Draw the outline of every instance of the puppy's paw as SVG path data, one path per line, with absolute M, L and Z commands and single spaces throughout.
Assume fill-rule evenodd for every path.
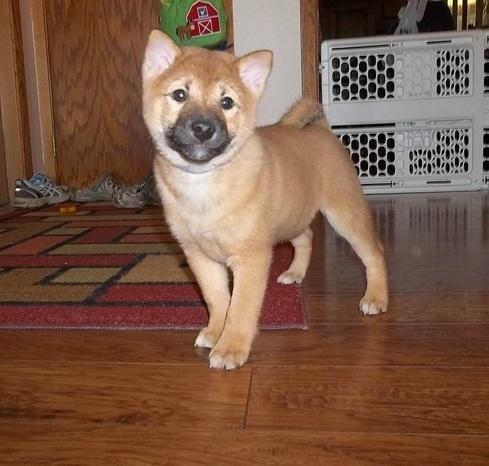
M 204 348 L 213 348 L 216 344 L 219 338 L 221 332 L 218 332 L 208 327 L 202 329 L 196 339 L 194 346 Z
M 387 298 L 368 296 L 370 295 L 365 295 L 360 302 L 359 307 L 361 312 L 365 315 L 376 315 L 387 311 Z
M 296 272 L 287 270 L 283 273 L 277 278 L 277 283 L 286 284 L 291 284 L 295 283 L 297 284 L 301 284 L 304 278 L 304 275 Z
M 239 344 L 235 342 L 230 344 L 222 343 L 220 340 L 210 353 L 209 358 L 209 363 L 211 368 L 231 370 L 240 367 L 247 361 L 250 350 L 250 344 Z

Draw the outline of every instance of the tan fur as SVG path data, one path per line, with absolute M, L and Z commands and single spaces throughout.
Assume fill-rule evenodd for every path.
M 316 123 L 325 125 L 324 114 L 322 106 L 318 103 L 311 100 L 304 99 L 299 101 L 289 109 L 287 113 L 280 119 L 280 124 L 293 126 L 299 129 L 302 129 L 311 124 Z
M 316 103 L 301 101 L 288 112 L 279 124 L 254 129 L 256 105 L 263 87 L 252 88 L 239 77 L 249 62 L 254 66 L 270 66 L 270 56 L 263 51 L 237 59 L 225 53 L 189 48 L 179 50 L 161 33 L 153 32 L 150 38 L 143 73 L 143 95 L 145 120 L 161 155 L 155 158 L 154 169 L 167 220 L 180 244 L 197 279 L 209 309 L 209 325 L 197 336 L 196 345 L 212 348 L 209 358 L 211 367 L 231 369 L 245 364 L 249 354 L 264 296 L 273 245 L 290 239 L 295 248 L 295 256 L 291 265 L 278 279 L 283 283 L 301 283 L 310 261 L 312 238 L 311 221 L 318 211 L 323 212 L 337 232 L 348 240 L 365 265 L 367 273 L 367 290 L 360 304 L 363 313 L 373 315 L 387 310 L 387 278 L 382 249 L 375 233 L 372 219 L 354 168 L 344 148 L 327 126 L 320 107 Z M 206 167 L 194 168 L 200 173 L 190 173 L 193 167 L 184 165 L 165 143 L 164 129 L 173 123 L 181 113 L 196 109 L 212 109 L 224 118 L 229 129 L 235 138 L 230 148 Z M 189 99 L 183 106 L 166 97 L 175 83 L 190 82 Z M 153 48 L 162 46 L 173 61 L 159 75 L 152 64 Z M 231 95 L 238 105 L 231 111 L 219 110 L 217 102 L 223 93 Z M 228 269 L 234 274 L 234 285 L 232 297 L 229 290 Z

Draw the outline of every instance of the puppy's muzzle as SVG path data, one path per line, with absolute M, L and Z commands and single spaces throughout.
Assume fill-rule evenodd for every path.
M 220 120 L 216 115 L 191 114 L 179 118 L 173 127 L 168 130 L 166 134 L 166 138 L 170 147 L 181 155 L 186 160 L 193 163 L 205 163 L 222 154 L 230 143 L 230 138 L 225 123 Z

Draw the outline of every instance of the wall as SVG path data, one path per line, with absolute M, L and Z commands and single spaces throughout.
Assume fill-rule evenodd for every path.
M 233 0 L 234 20 L 234 33 L 235 55 L 241 55 L 259 49 L 268 49 L 274 51 L 274 66 L 267 88 L 258 108 L 258 125 L 275 123 L 286 110 L 302 93 L 301 58 L 300 5 L 300 0 Z

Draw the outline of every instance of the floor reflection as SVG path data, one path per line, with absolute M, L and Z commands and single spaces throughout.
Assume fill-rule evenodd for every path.
M 485 191 L 472 192 L 377 195 L 368 196 L 378 230 L 384 245 L 390 273 L 391 291 L 413 293 L 427 291 L 442 291 L 459 292 L 470 291 L 489 292 L 489 280 L 487 274 L 489 267 L 489 193 Z M 362 265 L 347 243 L 334 232 L 323 220 L 318 218 L 315 224 L 316 237 L 313 263 L 306 287 L 310 292 L 362 292 L 365 284 Z

